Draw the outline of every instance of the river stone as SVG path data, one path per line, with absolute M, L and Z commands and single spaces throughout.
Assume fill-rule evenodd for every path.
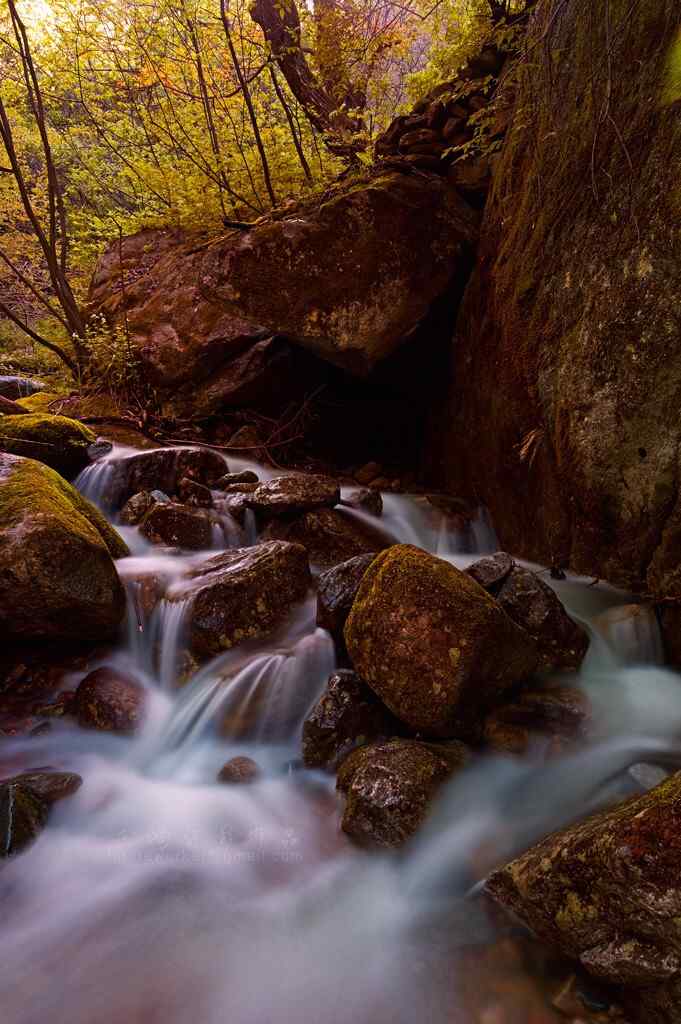
M 332 508 L 340 502 L 340 489 L 337 481 L 323 476 L 303 474 L 295 475 L 291 474 L 273 479 L 258 486 L 248 499 L 248 506 L 254 510 L 258 516 L 266 519 L 292 516 L 322 508 Z
M 46 824 L 48 815 L 48 805 L 32 789 L 15 780 L 0 784 L 0 857 L 11 857 L 23 851 L 36 839 Z
M 213 506 L 213 498 L 210 488 L 190 478 L 184 477 L 179 482 L 177 489 L 177 496 L 180 501 L 188 505 L 197 507 L 210 508 Z
M 384 706 L 369 687 L 352 670 L 339 670 L 331 675 L 324 693 L 306 719 L 303 728 L 302 745 L 303 761 L 307 768 L 321 768 L 333 770 L 357 747 L 404 734 L 404 726 Z
M 247 756 L 237 756 L 225 763 L 218 774 L 217 781 L 224 784 L 249 784 L 255 782 L 261 776 L 261 771 L 256 761 Z
M 9 375 L 0 376 L 0 396 L 7 399 L 14 400 L 31 395 L 43 389 L 45 385 L 40 382 L 32 379 Z
M 496 595 L 504 582 L 513 570 L 515 565 L 513 558 L 505 552 L 497 552 L 496 554 L 480 559 L 467 568 L 466 572 L 491 594 Z
M 280 539 L 303 545 L 307 550 L 311 564 L 319 569 L 326 570 L 359 555 L 374 555 L 390 545 L 391 541 L 384 533 L 356 520 L 340 510 L 325 508 L 306 513 L 293 521 L 271 521 L 263 533 L 264 538 Z
M 376 517 L 381 517 L 383 510 L 383 500 L 380 491 L 367 488 L 360 488 L 352 492 L 342 499 L 341 504 L 347 507 L 359 510 Z
M 141 533 L 153 543 L 190 550 L 207 550 L 213 546 L 213 527 L 216 520 L 203 510 L 191 508 L 174 502 L 155 503 L 145 516 L 140 528 Z
M 125 734 L 133 733 L 142 723 L 145 701 L 144 687 L 133 678 L 114 668 L 106 666 L 91 672 L 79 685 L 68 709 L 82 728 Z
M 317 625 L 328 630 L 337 641 L 343 641 L 343 630 L 362 579 L 375 557 L 374 552 L 356 556 L 333 567 L 319 576 L 317 582 Z
M 192 600 L 189 616 L 189 642 L 192 653 L 199 659 L 206 659 L 249 639 L 265 636 L 287 615 L 293 605 L 304 598 L 311 583 L 307 554 L 302 546 L 273 540 L 253 547 L 229 550 L 204 562 L 167 593 L 170 601 Z
M 545 671 L 564 670 L 577 670 L 581 664 L 589 644 L 589 637 L 585 630 L 569 617 L 555 592 L 532 571 L 515 566 L 507 577 L 496 594 L 496 599 L 511 619 L 524 629 L 535 639 L 540 657 L 540 668 Z
M 75 476 L 90 463 L 88 447 L 96 442 L 96 435 L 80 422 L 66 417 L 37 413 L 14 416 L 3 416 L 0 426 L 0 450 L 44 463 L 69 479 Z
M 147 491 L 141 491 L 131 497 L 125 504 L 120 512 L 119 517 L 121 524 L 131 526 L 136 525 L 142 521 L 146 515 L 156 503 L 156 500 L 151 492 Z
M 363 578 L 344 631 L 347 649 L 354 667 L 396 716 L 413 729 L 431 736 L 453 736 L 475 732 L 485 711 L 510 687 L 531 675 L 539 664 L 535 641 L 509 618 L 497 602 L 468 575 L 444 561 L 410 545 L 395 545 L 376 557 Z
M 112 559 L 128 555 L 128 548 L 100 512 L 54 471 L 38 462 L 6 454 L 0 454 L 0 626 L 14 638 L 80 640 L 86 635 L 89 641 L 111 636 L 117 629 L 125 613 L 125 595 Z
M 440 786 L 459 768 L 465 764 L 469 753 L 463 743 L 447 744 L 445 752 L 441 747 L 412 740 L 397 739 L 389 742 L 360 747 L 342 762 L 337 779 L 337 787 L 346 798 L 341 827 L 359 846 L 391 848 L 399 847 L 415 833 L 424 820 L 432 800 Z
M 215 488 L 223 490 L 233 485 L 242 484 L 260 484 L 259 476 L 253 471 L 247 470 L 240 472 L 227 473 L 215 482 Z
M 681 900 L 681 773 L 677 773 L 649 792 L 553 834 L 492 875 L 487 883 L 488 892 L 516 915 L 542 939 L 569 956 L 580 960 L 589 972 L 606 981 L 626 985 L 626 1001 L 633 1010 L 633 1019 L 644 1024 L 679 1024 L 681 1000 L 681 958 L 678 938 Z
M 175 494 L 180 480 L 186 477 L 208 486 L 212 485 L 225 473 L 226 461 L 214 450 L 205 448 L 179 447 L 154 449 L 108 460 L 102 470 L 105 474 L 99 502 L 111 512 L 120 509 L 129 498 L 141 491 L 159 490 L 167 494 Z
M 14 783 L 29 789 L 49 806 L 76 793 L 80 788 L 83 782 L 82 777 L 76 773 L 47 770 L 25 772 L 6 781 L 6 783 Z

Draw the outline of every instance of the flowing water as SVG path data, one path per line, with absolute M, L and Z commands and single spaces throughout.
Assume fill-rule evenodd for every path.
M 681 732 L 681 678 L 660 667 L 660 637 L 653 617 L 623 612 L 627 596 L 574 578 L 555 585 L 568 610 L 589 627 L 593 640 L 579 680 L 594 701 L 598 744 L 554 761 L 480 758 L 448 785 L 420 836 L 400 855 L 367 856 L 351 848 L 338 829 L 338 806 L 331 778 L 299 769 L 301 725 L 335 665 L 330 635 L 315 626 L 315 597 L 312 593 L 267 640 L 247 643 L 213 660 L 179 686 L 188 601 L 148 598 L 181 590 L 184 575 L 212 553 L 160 553 L 127 529 L 134 553 L 118 565 L 128 593 L 128 626 L 113 660 L 142 679 L 150 694 L 144 729 L 131 739 L 81 731 L 64 722 L 44 737 L 13 741 L 9 752 L 27 766 L 49 765 L 79 772 L 86 781 L 76 796 L 56 806 L 45 831 L 27 853 L 6 865 L 0 874 L 5 939 L 0 964 L 1 1020 L 9 1024 L 303 1024 L 376 1024 L 424 1019 L 435 1024 L 473 1023 L 457 971 L 457 958 L 490 942 L 495 927 L 478 895 L 483 875 L 531 841 L 603 800 L 610 784 L 636 762 L 668 763 L 674 756 L 670 739 Z M 396 540 L 417 544 L 463 567 L 496 545 L 484 513 L 463 533 L 421 498 L 386 495 L 383 526 Z M 248 786 L 221 786 L 214 781 L 222 764 L 237 753 L 251 755 L 262 768 L 261 780 Z M 87 470 L 78 485 L 94 501 L 101 497 L 110 459 Z M 251 468 L 241 460 L 230 460 L 230 469 Z M 274 473 L 254 466 L 262 478 Z

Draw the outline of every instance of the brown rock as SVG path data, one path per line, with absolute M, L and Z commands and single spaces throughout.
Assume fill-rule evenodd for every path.
M 125 504 L 121 510 L 119 517 L 121 524 L 131 526 L 139 524 L 150 510 L 157 503 L 158 499 L 149 491 L 141 491 L 130 498 Z
M 317 625 L 329 631 L 337 641 L 343 641 L 343 630 L 363 577 L 375 557 L 373 553 L 358 555 L 335 566 L 319 576 L 317 582 Z
M 175 494 L 180 480 L 186 477 L 209 487 L 225 474 L 226 462 L 217 452 L 207 448 L 178 447 L 154 449 L 140 452 L 108 461 L 107 473 L 99 500 L 105 508 L 114 511 L 120 508 L 134 495 L 142 491 L 158 490 L 166 494 Z
M 589 645 L 589 635 L 568 616 L 555 592 L 534 573 L 516 566 L 507 577 L 495 596 L 508 616 L 535 639 L 540 656 L 540 666 L 544 671 L 565 670 L 575 670 L 579 668 Z
M 247 470 L 240 472 L 226 474 L 215 483 L 215 488 L 223 490 L 239 484 L 253 484 L 258 485 L 260 481 L 258 476 L 254 471 Z
M 178 483 L 177 495 L 180 501 L 188 505 L 203 508 L 211 508 L 213 504 L 211 489 L 197 481 L 184 477 Z
M 625 1001 L 635 1021 L 673 1024 L 677 1021 L 681 982 L 681 958 L 678 953 L 678 915 L 681 908 L 681 892 L 678 881 L 681 852 L 681 776 L 677 773 L 648 793 L 553 834 L 492 875 L 487 884 L 488 892 L 512 911 L 542 939 L 569 956 L 580 960 L 590 973 L 606 981 L 625 985 Z
M 437 791 L 457 767 L 463 767 L 469 751 L 461 744 L 448 744 L 446 754 L 437 746 L 410 740 L 398 739 L 390 742 L 360 747 L 345 759 L 338 774 L 337 785 L 346 798 L 342 822 L 342 829 L 360 846 L 398 848 L 415 833 L 426 817 L 431 802 Z
M 466 572 L 489 593 L 496 595 L 516 564 L 511 556 L 504 552 L 497 553 L 479 560 L 467 568 Z
M 258 780 L 261 774 L 261 770 L 257 763 L 252 758 L 245 756 L 238 756 L 229 760 L 221 769 L 217 777 L 217 781 L 224 784 L 250 784 Z
M 509 687 L 532 674 L 539 659 L 533 639 L 510 620 L 495 600 L 469 576 L 444 561 L 410 545 L 396 545 L 377 556 L 365 574 L 343 633 L 355 669 L 399 718 L 414 729 L 431 735 L 450 736 L 475 729 L 486 709 Z
M 404 726 L 382 704 L 371 689 L 351 670 L 339 670 L 330 677 L 325 692 L 305 721 L 303 728 L 302 746 L 303 760 L 307 767 L 336 770 L 340 764 L 356 747 L 404 735 Z
M 325 508 L 307 513 L 291 522 L 271 522 L 263 533 L 263 538 L 279 539 L 302 545 L 307 550 L 311 565 L 322 570 L 331 568 L 359 555 L 374 554 L 390 545 L 391 541 L 385 534 L 353 519 L 341 510 Z
M 0 857 L 5 858 L 13 856 L 23 851 L 37 838 L 47 822 L 48 812 L 47 804 L 29 788 L 13 781 L 0 784 Z
M 166 596 L 172 601 L 192 599 L 189 623 L 189 645 L 193 654 L 202 661 L 245 640 L 267 635 L 288 613 L 294 604 L 304 598 L 311 583 L 306 550 L 299 545 L 274 541 L 247 548 L 232 549 L 204 562 Z
M 141 533 L 153 543 L 179 547 L 188 550 L 209 550 L 213 545 L 213 528 L 215 520 L 203 510 L 195 509 L 172 502 L 155 504 L 147 514 L 141 526 Z
M 281 476 L 260 485 L 248 499 L 248 506 L 254 510 L 258 516 L 264 518 L 287 517 L 322 508 L 332 508 L 340 502 L 340 491 L 337 481 L 321 476 L 301 474 Z
M 370 484 L 372 480 L 373 480 L 382 474 L 382 468 L 380 464 L 376 462 L 369 462 L 356 471 L 355 478 L 359 484 L 366 485 Z
M 133 733 L 141 724 L 144 712 L 145 695 L 143 687 L 134 679 L 111 667 L 103 667 L 91 673 L 79 684 L 69 710 L 75 717 L 82 728 L 126 734 Z
M 360 490 L 354 491 L 341 501 L 342 504 L 348 507 L 357 509 L 377 517 L 381 517 L 383 510 L 383 501 L 380 492 L 373 490 L 364 488 Z
M 74 794 L 79 790 L 83 782 L 82 777 L 75 773 L 47 770 L 24 772 L 6 781 L 2 784 L 18 784 L 28 789 L 49 806 Z

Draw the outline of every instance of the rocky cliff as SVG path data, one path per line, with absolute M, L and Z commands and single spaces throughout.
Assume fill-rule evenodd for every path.
M 679 501 L 679 406 L 681 399 L 681 190 L 681 94 L 671 69 L 680 44 L 681 10 L 675 0 L 651 0 L 645 4 L 614 0 L 609 5 L 545 0 L 535 11 L 518 77 L 514 126 L 505 143 L 486 208 L 477 264 L 458 322 L 444 448 L 445 475 L 451 490 L 475 492 L 489 507 L 503 546 L 532 559 L 571 567 L 643 592 L 681 594 L 681 505 Z

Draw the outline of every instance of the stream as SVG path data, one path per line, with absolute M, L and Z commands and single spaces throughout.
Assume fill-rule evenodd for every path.
M 0 875 L 4 930 L 0 975 L 3 1023 L 10 1024 L 219 1024 L 367 1024 L 505 1022 L 507 1018 L 472 1016 L 457 973 L 457 959 L 487 946 L 500 926 L 480 895 L 480 881 L 487 872 L 536 838 L 606 799 L 612 785 L 638 784 L 627 770 L 632 763 L 658 763 L 670 757 L 672 737 L 681 733 L 680 678 L 663 667 L 659 633 L 653 616 L 632 619 L 615 611 L 630 602 L 626 594 L 575 577 L 552 583 L 571 615 L 586 625 L 593 639 L 578 681 L 593 701 L 595 743 L 549 762 L 538 752 L 525 758 L 479 757 L 447 786 L 421 834 L 400 854 L 367 855 L 352 847 L 340 830 L 334 777 L 301 769 L 300 727 L 337 663 L 331 636 L 316 626 L 314 592 L 264 641 L 249 641 L 211 661 L 178 687 L 186 604 L 162 600 L 147 617 L 139 589 L 152 579 L 178 594 L 187 571 L 219 549 L 244 543 L 241 534 L 218 529 L 212 552 L 167 554 L 143 540 L 134 528 L 120 528 L 133 553 L 117 564 L 128 594 L 127 624 L 114 658 L 105 660 L 140 678 L 150 694 L 144 727 L 131 738 L 84 731 L 63 720 L 44 736 L 8 742 L 6 751 L 27 767 L 51 766 L 80 773 L 85 783 L 75 796 L 57 805 L 47 827 L 27 853 L 7 864 Z M 495 536 L 484 512 L 462 533 L 421 497 L 385 494 L 382 526 L 397 542 L 413 543 L 463 568 L 484 553 L 496 550 Z M 226 760 L 245 753 L 263 769 L 259 780 L 247 786 L 217 785 L 216 775 Z M 83 471 L 76 484 L 91 501 L 100 500 L 108 458 Z M 229 471 L 255 469 L 262 480 L 277 475 L 274 470 L 229 457 Z M 633 770 L 636 779 L 659 778 L 659 769 Z M 246 521 L 246 537 L 255 542 L 255 523 Z

